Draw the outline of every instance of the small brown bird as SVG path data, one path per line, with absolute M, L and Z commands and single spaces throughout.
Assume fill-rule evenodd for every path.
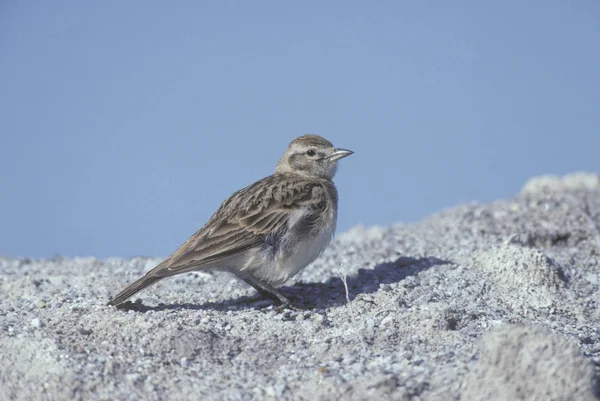
M 273 286 L 282 284 L 295 275 L 318 257 L 331 241 L 336 227 L 338 200 L 337 191 L 332 179 L 337 169 L 337 161 L 354 153 L 349 150 L 335 148 L 328 140 L 316 135 L 304 135 L 293 140 L 277 164 L 273 175 L 264 178 L 230 196 L 219 208 L 209 221 L 169 257 L 145 275 L 125 288 L 110 301 L 108 305 L 119 305 L 138 292 L 163 278 L 192 271 L 211 269 L 218 269 L 233 273 L 253 287 L 262 295 L 280 301 L 279 310 L 291 306 L 290 301 Z

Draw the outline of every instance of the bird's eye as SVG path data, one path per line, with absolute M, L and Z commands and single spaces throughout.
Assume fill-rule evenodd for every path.
M 316 155 L 316 152 L 312 149 L 309 150 L 305 153 L 310 157 L 312 157 Z

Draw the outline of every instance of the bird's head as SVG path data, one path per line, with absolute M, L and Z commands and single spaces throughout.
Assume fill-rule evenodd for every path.
M 352 154 L 353 152 L 345 149 L 335 148 L 332 143 L 320 136 L 309 134 L 298 137 L 291 142 L 283 155 L 277 164 L 275 171 L 277 173 L 292 173 L 310 177 L 332 179 L 336 172 L 337 168 L 337 161 Z

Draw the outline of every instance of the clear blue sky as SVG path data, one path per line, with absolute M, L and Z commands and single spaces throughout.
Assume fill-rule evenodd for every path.
M 0 256 L 49 257 L 56 253 L 68 256 L 166 256 L 198 229 L 229 194 L 270 173 L 290 139 L 305 133 L 321 134 L 338 146 L 357 152 L 342 162 L 336 180 L 341 196 L 338 233 L 358 224 L 371 225 L 410 222 L 465 201 L 490 201 L 515 195 L 529 177 L 541 174 L 600 170 L 600 1 L 391 1 L 387 2 L 211 1 L 52 1 L 3 1 L 0 6 Z

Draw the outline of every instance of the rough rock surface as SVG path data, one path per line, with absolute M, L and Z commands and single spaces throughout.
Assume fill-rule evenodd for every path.
M 111 295 L 155 265 L 160 259 L 143 258 L 98 260 L 91 258 L 37 260 L 0 258 L 0 387 L 3 400 L 270 400 L 596 400 L 600 395 L 600 176 L 580 174 L 563 177 L 542 177 L 530 180 L 516 198 L 487 204 L 469 204 L 446 210 L 416 224 L 354 229 L 339 236 L 321 257 L 282 289 L 296 301 L 315 304 L 315 310 L 275 313 L 269 301 L 257 300 L 255 291 L 225 273 L 193 273 L 166 279 L 138 295 L 143 300 L 126 311 L 104 306 Z
M 594 369 L 581 355 L 577 346 L 559 335 L 552 334 L 538 327 L 505 325 L 494 329 L 484 337 L 480 350 L 480 359 L 475 368 L 467 377 L 464 398 L 473 401 L 494 401 L 511 400 L 536 401 L 567 400 L 592 401 L 596 399 L 589 387 L 594 379 Z

